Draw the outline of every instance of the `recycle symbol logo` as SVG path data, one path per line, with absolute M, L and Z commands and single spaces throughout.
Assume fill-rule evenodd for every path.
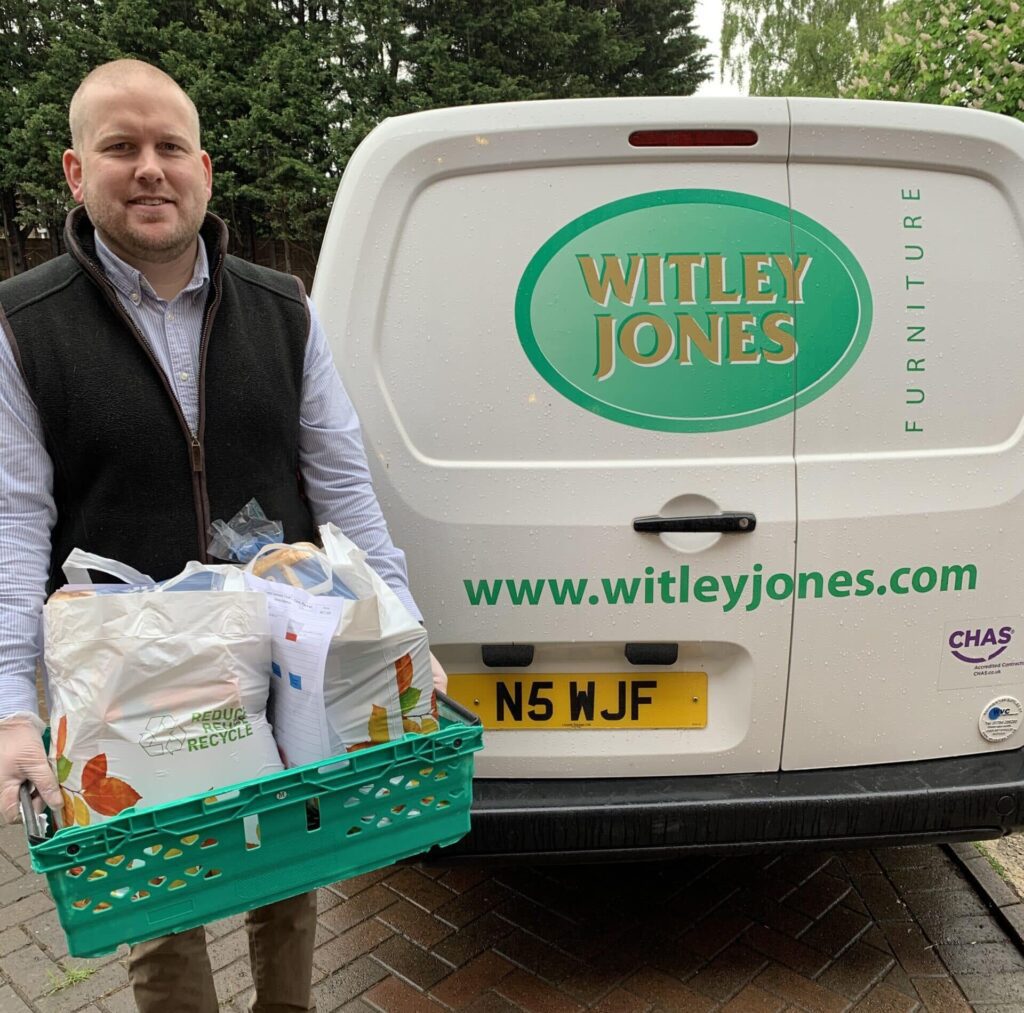
M 184 748 L 185 744 L 184 734 L 171 715 L 166 714 L 151 718 L 147 723 L 146 730 L 141 734 L 139 742 L 144 751 L 151 756 L 159 756 L 171 754 Z

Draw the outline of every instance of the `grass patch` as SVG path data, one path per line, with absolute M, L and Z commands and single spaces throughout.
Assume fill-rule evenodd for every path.
M 999 860 L 986 849 L 982 843 L 978 842 L 974 842 L 974 847 L 1000 877 L 1008 881 L 1010 878 L 1006 869 Z
M 87 980 L 96 973 L 97 967 L 71 967 L 66 970 L 63 977 L 52 972 L 46 973 L 51 987 L 43 994 L 52 995 Z

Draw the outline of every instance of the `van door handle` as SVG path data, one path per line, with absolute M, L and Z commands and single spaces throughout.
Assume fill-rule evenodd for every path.
M 756 517 L 751 513 L 729 512 L 716 515 L 679 517 L 650 516 L 634 518 L 633 529 L 638 532 L 652 533 L 677 532 L 703 533 L 710 532 L 733 533 L 750 533 L 756 528 Z

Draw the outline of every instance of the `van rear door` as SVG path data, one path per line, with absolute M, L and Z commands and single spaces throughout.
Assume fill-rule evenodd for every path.
M 953 108 L 791 99 L 793 132 L 790 174 L 795 221 L 814 220 L 841 240 L 830 263 L 826 255 L 807 269 L 807 316 L 798 314 L 801 348 L 830 348 L 841 378 L 824 396 L 799 408 L 796 417 L 799 530 L 793 655 L 783 760 L 788 769 L 910 761 L 1019 747 L 1024 680 L 1024 623 L 1019 586 L 1024 550 L 1016 525 L 1024 508 L 1024 407 L 1019 362 L 1024 295 L 1024 125 L 1008 117 Z M 815 299 L 829 306 L 828 318 L 815 311 Z
M 777 770 L 780 762 L 793 604 L 795 524 L 794 411 L 799 273 L 790 228 L 787 171 L 789 124 L 785 100 L 641 99 L 534 103 L 429 112 L 387 121 L 363 142 L 345 172 L 312 289 L 344 381 L 361 417 L 375 484 L 394 539 L 408 554 L 411 582 L 455 697 L 482 715 L 489 730 L 475 769 L 481 777 L 609 777 Z

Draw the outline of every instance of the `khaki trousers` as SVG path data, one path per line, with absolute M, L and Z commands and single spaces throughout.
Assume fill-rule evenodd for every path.
M 256 990 L 248 1008 L 255 1013 L 292 1013 L 315 1010 L 311 997 L 312 960 L 316 928 L 316 895 L 315 891 L 251 911 L 246 916 L 252 974 Z M 129 976 L 139 1013 L 218 1013 L 219 1005 L 206 944 L 205 928 L 199 928 L 133 945 L 129 957 Z

